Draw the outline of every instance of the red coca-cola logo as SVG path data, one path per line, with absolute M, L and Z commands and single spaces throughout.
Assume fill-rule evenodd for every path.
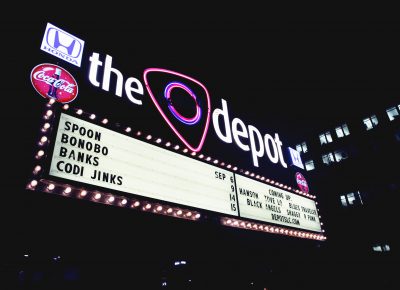
M 298 185 L 299 188 L 302 192 L 309 193 L 309 188 L 306 180 L 302 174 L 298 172 L 297 172 L 295 176 L 296 176 L 296 181 Z
M 63 68 L 53 64 L 46 63 L 44 64 L 40 64 L 34 67 L 31 72 L 31 81 L 33 86 L 36 90 L 42 97 L 47 98 L 53 99 L 61 103 L 68 103 L 74 100 L 77 96 L 78 92 L 78 88 L 77 83 L 71 74 Z

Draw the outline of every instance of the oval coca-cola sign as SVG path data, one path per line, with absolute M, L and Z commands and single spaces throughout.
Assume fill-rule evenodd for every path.
M 309 193 L 309 188 L 307 182 L 305 178 L 301 173 L 297 172 L 295 176 L 296 176 L 296 181 L 298 185 L 298 186 L 302 192 Z
M 77 96 L 78 92 L 78 88 L 77 83 L 71 74 L 63 68 L 53 64 L 47 63 L 43 64 L 40 64 L 34 67 L 31 72 L 31 80 L 32 84 L 36 90 L 42 97 L 47 98 L 53 99 L 61 103 L 68 103 L 74 100 Z

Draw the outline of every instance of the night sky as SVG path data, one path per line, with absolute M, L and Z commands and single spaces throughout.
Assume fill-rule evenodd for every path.
M 226 230 L 223 234 L 218 226 L 192 225 L 180 220 L 162 220 L 158 217 L 37 192 L 26 191 L 24 188 L 31 175 L 42 116 L 46 100 L 35 91 L 30 81 L 30 71 L 38 64 L 48 62 L 62 66 L 74 76 L 79 86 L 79 94 L 74 105 L 130 126 L 178 143 L 146 94 L 142 98 L 143 106 L 132 105 L 125 97 L 114 96 L 113 87 L 107 92 L 93 86 L 88 79 L 89 58 L 92 52 L 99 53 L 103 60 L 106 54 L 113 57 L 113 67 L 118 68 L 125 78 L 134 77 L 142 80 L 143 69 L 158 67 L 180 72 L 201 81 L 207 88 L 210 95 L 212 108 L 221 108 L 221 98 L 228 102 L 231 119 L 238 116 L 245 124 L 253 124 L 263 133 L 279 133 L 284 145 L 293 147 L 312 132 L 317 136 L 321 131 L 351 119 L 363 119 L 365 115 L 399 103 L 400 51 L 399 33 L 400 23 L 382 22 L 275 22 L 233 19 L 211 19 L 207 21 L 178 19 L 168 21 L 167 17 L 155 20 L 139 17 L 128 20 L 82 19 L 77 21 L 67 17 L 39 17 L 35 20 L 1 22 L 1 32 L 8 42 L 2 45 L 2 101 L 1 127 L 3 132 L 2 145 L 2 241 L 7 246 L 2 248 L 1 254 L 8 258 L 33 249 L 50 255 L 59 252 L 76 260 L 121 260 L 134 258 L 137 252 L 143 260 L 147 255 L 155 260 L 160 255 L 173 258 L 174 254 L 183 255 L 194 245 L 200 250 L 195 254 L 199 259 L 209 245 L 204 241 L 205 233 L 213 236 L 214 254 L 221 254 L 221 259 L 230 260 L 229 250 L 235 251 L 235 246 L 243 246 L 243 257 L 258 257 L 247 246 L 253 240 L 260 242 L 260 236 L 246 236 L 246 242 L 240 240 L 240 234 Z M 40 46 L 47 21 L 84 40 L 85 45 L 81 68 L 76 67 L 40 50 Z M 204 152 L 217 158 L 294 185 L 294 178 L 276 165 L 272 165 L 265 161 L 259 169 L 253 168 L 250 155 L 242 151 L 234 144 L 222 144 L 211 128 L 204 145 Z M 226 237 L 239 240 L 233 246 L 225 245 Z M 181 241 L 187 238 L 185 231 L 191 234 L 192 244 Z M 226 247 L 223 253 L 218 251 L 218 247 Z M 304 241 L 299 241 L 298 248 L 302 247 Z M 272 248 L 279 249 L 277 241 Z

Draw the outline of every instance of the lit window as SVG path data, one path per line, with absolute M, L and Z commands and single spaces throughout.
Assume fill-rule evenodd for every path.
M 380 252 L 382 252 L 382 248 L 379 244 L 378 246 L 373 246 L 373 251 Z
M 307 142 L 302 142 L 301 144 L 297 144 L 296 146 L 296 150 L 299 152 L 301 152 L 306 153 L 308 150 L 306 143 Z
M 395 107 L 391 107 L 390 109 L 389 107 L 386 111 L 390 121 L 391 121 L 398 117 L 399 116 L 399 112 L 397 108 Z
M 330 153 L 322 155 L 322 159 L 324 164 L 328 165 L 334 162 L 335 162 L 335 161 L 334 157 L 332 153 Z
M 377 126 L 378 124 L 378 120 L 376 116 L 377 115 L 373 115 L 369 117 L 364 119 L 363 122 L 365 124 L 366 128 L 366 130 L 369 130 Z
M 343 125 L 336 127 L 335 130 L 338 138 L 341 138 L 350 134 L 347 124 L 343 124 Z
M 347 196 L 348 204 L 350 205 L 354 205 L 355 197 L 354 193 L 350 192 L 352 193 L 348 193 Z
M 373 249 L 373 251 L 378 252 L 386 252 L 390 251 L 390 246 L 387 244 L 377 244 L 372 247 Z
M 343 159 L 347 159 L 348 156 L 347 153 L 341 150 L 338 150 L 334 152 L 334 157 L 335 155 L 336 162 L 340 162 Z
M 324 144 L 329 143 L 333 141 L 331 135 L 332 134 L 328 131 L 324 133 L 319 135 L 319 140 L 320 138 L 321 145 Z
M 315 167 L 314 168 L 314 164 L 313 160 L 310 160 L 305 162 L 305 167 L 307 171 L 310 171 L 314 169 Z
M 351 192 L 340 196 L 340 198 L 342 206 L 346 207 L 348 206 L 352 206 L 356 205 L 356 202 L 359 205 L 363 205 L 363 201 L 362 201 L 360 192 L 359 191 L 355 192 L 357 193 Z M 358 198 L 359 200 L 356 199 Z
M 347 205 L 347 201 L 345 196 L 344 195 L 340 196 L 341 201 L 342 205 L 342 206 L 346 207 Z

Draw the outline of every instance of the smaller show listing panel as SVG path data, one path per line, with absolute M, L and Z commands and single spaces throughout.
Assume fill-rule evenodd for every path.
M 165 201 L 245 218 L 309 230 L 321 232 L 321 228 L 315 203 L 314 201 L 245 177 L 223 169 L 173 152 L 124 135 L 61 112 L 50 168 L 50 175 L 78 182 Z

